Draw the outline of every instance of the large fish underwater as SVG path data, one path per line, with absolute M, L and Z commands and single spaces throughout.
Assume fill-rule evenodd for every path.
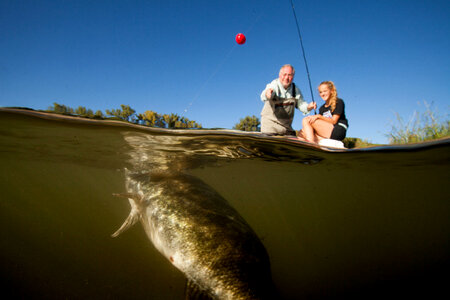
M 135 223 L 140 221 L 154 246 L 177 268 L 187 277 L 186 298 L 207 299 L 274 299 L 276 294 L 271 274 L 269 257 L 265 248 L 253 230 L 234 208 L 212 188 L 198 178 L 183 173 L 149 172 L 126 172 L 126 182 L 127 194 L 117 194 L 129 199 L 131 211 L 125 222 L 112 236 L 116 237 Z

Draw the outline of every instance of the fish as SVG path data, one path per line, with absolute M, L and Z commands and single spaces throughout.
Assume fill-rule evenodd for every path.
M 133 172 L 126 170 L 125 178 L 127 193 L 114 195 L 128 198 L 131 206 L 131 212 L 123 224 L 112 236 L 116 237 L 135 224 L 140 221 L 148 237 L 158 251 L 171 263 L 184 274 L 187 280 L 185 293 L 186 299 L 276 299 L 277 292 L 272 279 L 269 255 L 263 244 L 254 231 L 241 215 L 213 188 L 197 177 L 180 172 Z

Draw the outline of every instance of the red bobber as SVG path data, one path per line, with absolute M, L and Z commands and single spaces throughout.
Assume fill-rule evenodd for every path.
M 246 38 L 244 34 L 240 33 L 239 32 L 236 36 L 236 42 L 241 45 L 245 43 L 246 42 Z

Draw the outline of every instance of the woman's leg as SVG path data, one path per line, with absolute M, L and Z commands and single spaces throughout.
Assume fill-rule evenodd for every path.
M 334 125 L 330 123 L 323 120 L 317 120 L 311 124 L 311 126 L 313 129 L 316 136 L 318 137 L 317 140 L 330 138 L 332 132 L 334 128 Z
M 324 140 L 324 138 L 316 134 L 314 134 L 315 138 L 315 143 L 317 143 L 318 144 L 323 138 Z
M 303 133 L 303 130 L 302 129 L 298 131 L 297 136 L 298 139 L 304 141 L 306 141 L 306 139 Z
M 302 137 L 307 141 L 313 143 L 315 142 L 314 128 L 313 128 L 311 123 L 310 122 L 311 117 L 304 117 L 302 121 L 302 128 L 301 133 L 302 131 Z

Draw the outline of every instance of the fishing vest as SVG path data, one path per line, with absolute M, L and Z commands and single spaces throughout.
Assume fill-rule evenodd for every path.
M 291 97 L 287 98 L 279 97 L 276 92 L 271 100 L 266 100 L 263 109 L 261 113 L 261 132 L 269 134 L 277 134 L 281 135 L 292 134 L 295 132 L 291 126 L 292 125 L 295 109 L 297 105 L 296 92 L 295 84 L 292 82 L 292 92 Z

